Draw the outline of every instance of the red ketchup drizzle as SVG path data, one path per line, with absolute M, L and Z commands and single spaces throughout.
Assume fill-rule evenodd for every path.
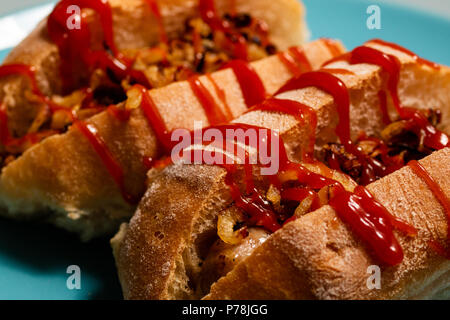
M 235 60 L 226 64 L 222 69 L 226 69 L 228 68 L 232 69 L 238 81 L 246 104 L 248 108 L 264 101 L 267 95 L 264 85 L 262 81 L 256 72 L 247 62 L 240 60 Z
M 335 76 L 325 71 L 317 71 L 303 74 L 299 77 L 289 81 L 275 94 L 277 95 L 285 92 L 313 86 L 318 88 L 328 93 L 334 97 L 339 117 L 339 122 L 336 128 L 336 133 L 348 152 L 355 154 L 359 154 L 359 152 L 354 145 L 350 136 L 350 118 L 349 114 L 350 108 L 350 100 L 348 90 L 344 82 Z
M 277 54 L 279 58 L 295 77 L 299 77 L 302 73 L 311 71 L 312 67 L 309 61 L 304 52 L 301 48 L 296 47 L 292 47 L 286 52 L 281 52 Z
M 323 38 L 322 40 L 323 42 L 327 47 L 330 52 L 333 56 L 340 56 L 342 53 L 342 49 L 338 46 L 337 42 L 331 39 Z
M 295 60 L 300 67 L 300 68 L 303 72 L 309 72 L 313 69 L 311 64 L 309 60 L 306 56 L 304 50 L 298 47 L 290 47 L 288 51 L 290 54 Z
M 372 43 L 379 44 L 383 46 L 389 47 L 396 50 L 406 54 L 413 58 L 417 63 L 421 64 L 426 65 L 434 69 L 438 70 L 442 67 L 440 65 L 430 61 L 422 58 L 413 52 L 397 44 L 389 42 L 379 39 L 374 39 L 367 42 L 368 43 Z
M 389 74 L 388 86 L 388 90 L 392 98 L 395 107 L 401 119 L 408 121 L 408 128 L 419 136 L 424 137 L 424 143 L 427 147 L 438 150 L 450 145 L 450 140 L 448 136 L 431 125 L 426 117 L 418 110 L 401 106 L 400 100 L 398 94 L 398 86 L 400 78 L 400 72 L 401 66 L 399 61 L 396 57 L 366 46 L 362 46 L 354 49 L 352 52 L 334 60 L 345 60 L 351 64 L 366 63 L 374 64 L 380 66 L 383 70 Z M 390 122 L 389 116 L 386 105 L 386 99 L 381 93 L 380 98 L 384 122 Z
M 208 79 L 213 85 L 217 95 L 221 101 L 224 106 L 226 112 L 226 116 L 228 119 L 232 119 L 233 117 L 233 113 L 232 115 L 231 109 L 227 101 L 225 92 L 218 84 L 210 73 L 207 73 L 206 76 Z
M 233 31 L 228 21 L 221 19 L 218 14 L 213 0 L 199 0 L 199 9 L 201 17 L 214 31 L 221 31 L 227 34 L 236 39 L 234 42 L 232 40 L 228 39 L 229 44 L 232 49 L 234 56 L 238 59 L 246 61 L 248 60 L 248 53 L 247 42 L 245 38 L 240 34 Z
M 248 154 L 245 150 L 245 160 L 239 157 L 240 151 L 244 149 L 233 140 L 225 141 L 228 151 L 230 145 L 234 151 L 234 156 L 244 163 L 245 179 L 245 193 L 241 191 L 240 187 L 233 175 L 237 172 L 238 166 L 235 159 L 231 159 L 234 164 L 225 164 L 225 161 L 218 165 L 222 167 L 227 171 L 227 175 L 225 179 L 226 184 L 230 187 L 231 195 L 237 206 L 249 215 L 249 222 L 254 225 L 262 227 L 269 231 L 274 232 L 281 228 L 276 215 L 272 210 L 270 206 L 254 185 L 252 173 L 253 165 L 249 164 L 248 158 Z M 271 150 L 272 139 L 279 139 L 278 134 L 268 129 L 246 124 L 240 124 L 234 123 L 215 126 L 208 128 L 201 129 L 202 135 L 206 130 L 215 129 L 220 131 L 223 137 L 227 137 L 227 130 L 254 130 L 258 133 L 260 129 L 268 132 L 267 142 L 268 150 Z M 281 164 L 288 163 L 287 154 L 284 148 L 284 144 L 280 142 L 279 158 Z M 202 150 L 202 160 L 205 153 L 215 153 L 218 151 L 212 151 Z M 192 132 L 190 137 L 195 139 L 195 132 Z M 224 153 L 223 155 L 227 158 L 231 157 Z M 257 147 L 257 152 L 259 155 L 259 150 Z M 183 156 L 186 156 L 185 151 Z
M 159 32 L 160 41 L 163 43 L 167 45 L 168 43 L 168 38 L 165 29 L 161 13 L 158 4 L 156 0 L 146 0 L 150 8 L 150 9 L 156 18 L 157 20 Z
M 168 153 L 172 148 L 172 144 L 171 140 L 170 133 L 156 105 L 147 90 L 147 89 L 139 85 L 135 85 L 136 88 L 140 89 L 142 96 L 141 108 L 150 126 L 154 131 L 158 141 L 160 142 L 163 148 L 163 153 Z
M 8 123 L 8 117 L 5 106 L 1 104 L 0 109 L 0 142 L 3 146 L 10 147 L 20 147 L 27 143 L 35 144 L 39 142 L 44 138 L 59 133 L 55 130 L 47 130 L 35 133 L 30 133 L 20 138 L 13 138 L 9 132 Z
M 403 251 L 394 235 L 390 216 L 386 209 L 374 200 L 366 190 L 362 187 L 358 186 L 353 194 L 342 189 L 338 194 L 330 200 L 329 204 L 338 214 L 341 220 L 342 220 L 351 227 L 353 231 L 373 249 L 376 256 L 387 265 L 394 266 L 402 262 L 403 258 Z
M 410 162 L 409 161 L 408 165 L 416 175 L 420 177 L 427 185 L 440 203 L 442 205 L 447 216 L 448 225 L 447 238 L 447 248 L 446 248 L 436 241 L 431 241 L 430 245 L 435 251 L 445 258 L 450 259 L 450 199 L 446 195 L 439 185 L 422 165 L 417 161 L 414 160 Z
M 382 118 L 383 122 L 385 125 L 389 125 L 391 122 L 390 117 L 388 112 L 387 95 L 385 90 L 380 90 L 378 94 L 378 95 L 380 102 L 380 109 L 382 113 Z
M 242 192 L 233 175 L 237 172 L 238 164 L 216 164 L 227 170 L 227 175 L 225 181 L 230 188 L 232 197 L 238 207 L 250 215 L 250 223 L 257 226 L 260 226 L 272 232 L 278 230 L 281 226 L 276 215 L 271 208 L 269 203 L 264 200 L 264 196 L 260 194 L 254 184 L 252 172 L 253 165 L 248 163 L 248 153 L 244 159 L 239 159 L 244 162 L 245 180 L 245 193 Z M 316 174 L 309 171 L 299 164 L 293 163 L 289 161 L 283 142 L 277 133 L 268 129 L 246 124 L 240 124 L 234 123 L 202 129 L 202 132 L 212 128 L 219 130 L 225 138 L 227 129 L 237 130 L 239 129 L 246 130 L 251 129 L 257 132 L 261 129 L 269 133 L 265 146 L 268 150 L 272 150 L 272 143 L 273 139 L 280 139 L 279 148 L 276 156 L 279 161 L 281 171 L 289 170 L 295 172 L 299 180 L 314 189 L 319 189 L 325 186 L 336 184 L 336 182 Z M 295 194 L 295 190 L 290 190 L 289 194 L 292 198 L 299 199 L 300 197 Z M 281 184 L 274 175 L 271 178 L 279 188 Z M 261 145 L 251 147 L 255 148 L 258 155 L 260 151 Z M 238 156 L 238 151 L 234 149 L 235 156 Z M 201 150 L 203 154 L 210 151 Z M 227 141 L 227 143 L 235 143 L 235 141 Z M 193 138 L 196 133 L 192 133 Z M 279 104 L 283 105 L 284 101 Z
M 59 106 L 50 100 L 47 96 L 42 93 L 37 84 L 35 73 L 35 68 L 31 66 L 20 64 L 12 64 L 0 66 L 0 78 L 3 77 L 13 75 L 21 75 L 27 77 L 30 81 L 32 92 L 42 102 L 48 105 L 52 112 L 60 110 L 68 110 L 65 107 Z
M 401 262 L 403 258 L 403 252 L 393 234 L 393 229 L 396 228 L 411 234 L 412 227 L 405 228 L 406 224 L 400 222 L 393 224 L 392 221 L 396 221 L 388 214 L 386 210 L 382 210 L 380 205 L 361 187 L 357 188 L 354 194 L 344 191 L 341 187 L 337 189 L 337 195 L 330 201 L 330 205 L 334 208 L 340 218 L 352 227 L 361 238 L 368 242 L 370 246 L 374 249 L 376 255 L 380 260 L 389 265 L 395 265 Z M 348 90 L 343 82 L 335 76 L 327 72 L 321 71 L 302 74 L 299 78 L 291 80 L 279 90 L 278 94 L 289 91 L 312 86 L 317 87 L 333 96 L 336 104 L 339 116 L 339 122 L 336 128 L 336 133 L 347 151 L 357 156 L 364 165 L 363 179 L 370 180 L 375 177 L 373 171 L 378 168 L 375 162 L 370 162 L 356 147 L 351 140 L 350 131 L 350 119 L 349 115 L 350 101 Z
M 114 41 L 112 10 L 107 0 L 63 0 L 58 3 L 49 17 L 47 23 L 47 29 L 51 40 L 58 46 L 61 59 L 60 71 L 63 81 L 64 91 L 71 91 L 76 85 L 73 75 L 79 74 L 80 62 L 89 67 L 90 72 L 97 68 L 108 69 L 120 78 L 124 78 L 129 75 L 132 79 L 145 85 L 150 86 L 148 81 L 141 71 L 131 70 L 131 61 L 127 61 L 118 51 Z M 80 28 L 73 28 L 69 27 L 68 23 L 73 17 L 71 12 L 67 12 L 68 7 L 77 5 L 81 9 L 91 9 L 95 11 L 99 18 L 104 38 L 103 43 L 92 44 L 91 35 L 91 31 L 88 23 L 82 14 L 79 18 Z M 111 53 L 107 52 L 109 49 Z
M 279 51 L 278 56 L 280 60 L 287 68 L 292 74 L 294 77 L 298 77 L 303 73 L 301 69 L 297 64 L 293 57 L 287 52 L 280 52 Z
M 188 82 L 192 90 L 202 106 L 205 112 L 208 119 L 210 125 L 215 125 L 220 123 L 224 123 L 231 119 L 224 114 L 221 109 L 217 104 L 213 97 L 203 84 L 201 82 L 198 76 L 194 76 L 190 78 L 189 77 Z
M 119 188 L 121 192 L 123 197 L 128 203 L 132 204 L 136 204 L 138 200 L 133 196 L 126 191 L 124 183 L 124 173 L 120 165 L 114 157 L 104 141 L 98 133 L 97 129 L 91 124 L 88 124 L 84 122 L 78 121 L 73 124 L 86 138 L 99 156 L 104 164 L 107 170 Z
M 15 74 L 20 74 L 29 78 L 33 92 L 40 100 L 48 105 L 51 112 L 63 111 L 68 113 L 75 126 L 88 140 L 101 159 L 109 173 L 119 188 L 124 199 L 131 204 L 136 204 L 138 200 L 126 192 L 124 184 L 124 175 L 119 163 L 115 159 L 103 140 L 98 134 L 96 129 L 93 125 L 78 121 L 76 115 L 69 109 L 59 106 L 55 104 L 39 90 L 35 77 L 34 67 L 22 65 L 5 65 L 0 68 L 0 77 Z M 0 140 L 5 146 L 20 145 L 28 141 L 34 144 L 42 140 L 39 138 L 51 135 L 59 133 L 53 130 L 30 134 L 16 140 L 10 136 L 7 122 L 8 118 L 5 110 L 2 108 L 0 111 Z M 118 109 L 113 105 L 107 110 L 120 119 L 127 117 L 126 112 Z

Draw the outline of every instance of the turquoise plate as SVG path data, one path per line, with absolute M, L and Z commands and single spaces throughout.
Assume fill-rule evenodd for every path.
M 0 299 L 121 299 L 121 293 L 110 248 L 107 239 L 100 240 L 87 244 L 81 244 L 76 237 L 51 227 L 37 224 L 18 223 L 0 219 Z M 336 0 L 304 0 L 308 11 L 308 21 L 313 38 L 326 37 L 342 39 L 348 48 L 354 47 L 371 38 L 380 38 L 396 42 L 409 48 L 425 58 L 444 64 L 450 65 L 450 20 L 439 16 L 385 3 L 378 3 L 381 9 L 381 30 L 369 30 L 366 25 L 366 8 L 378 1 Z M 53 7 L 49 4 L 14 13 L 0 18 L 0 62 L 13 46 L 22 39 Z M 66 283 L 69 276 L 66 272 L 69 265 L 78 265 L 81 270 L 81 289 L 68 290 Z

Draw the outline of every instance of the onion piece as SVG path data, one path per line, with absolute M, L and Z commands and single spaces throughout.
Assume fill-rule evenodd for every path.
M 242 213 L 239 209 L 235 207 L 230 208 L 226 209 L 219 214 L 217 227 L 218 231 L 218 235 L 222 241 L 228 244 L 234 245 L 238 244 L 248 235 L 247 228 L 243 227 L 236 230 L 236 226 L 238 226 L 241 221 L 245 221 Z

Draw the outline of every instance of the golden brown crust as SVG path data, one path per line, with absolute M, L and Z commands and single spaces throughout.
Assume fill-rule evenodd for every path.
M 370 289 L 367 285 L 367 281 L 372 274 L 367 272 L 369 267 L 380 263 L 370 255 L 370 251 L 338 217 L 331 207 L 326 206 L 289 224 L 274 234 L 249 257 L 214 285 L 206 299 L 302 299 L 306 298 L 323 299 L 406 299 L 420 296 L 426 298 L 420 293 L 436 278 L 450 271 L 450 262 L 444 258 L 437 255 L 429 246 L 429 240 L 445 240 L 447 236 L 447 223 L 446 212 L 423 180 L 413 173 L 408 166 L 368 186 L 371 192 L 391 213 L 418 229 L 419 233 L 415 238 L 410 238 L 399 232 L 395 233 L 404 251 L 405 257 L 402 263 L 396 267 L 381 267 L 381 289 Z M 446 195 L 450 198 L 450 182 L 447 178 L 450 173 L 450 149 L 446 148 L 420 161 L 438 183 Z M 436 290 L 448 288 L 448 282 L 434 283 Z M 288 279 L 301 279 L 300 283 Z
M 194 282 L 201 272 L 198 264 L 204 254 L 198 240 L 214 234 L 217 213 L 231 202 L 227 188 L 223 181 L 223 172 L 214 167 L 177 165 L 168 168 L 154 179 L 138 210 L 127 228 L 123 227 L 121 235 L 113 240 L 114 252 L 125 299 L 173 299 L 189 297 L 198 297 L 189 286 L 189 280 Z M 250 276 L 245 270 L 237 269 L 235 286 L 238 281 L 241 291 L 234 287 L 235 292 L 248 292 L 247 298 L 330 298 L 334 296 L 345 297 L 342 292 L 329 291 L 327 287 L 321 287 L 314 291 L 311 284 L 305 282 L 303 269 L 296 273 L 296 265 L 288 261 L 286 254 L 295 254 L 296 246 L 290 251 L 271 252 L 273 261 L 260 261 L 251 272 L 259 276 L 251 279 L 265 284 L 267 288 L 261 285 L 256 290 L 251 289 L 253 282 L 245 282 Z M 384 87 L 386 78 L 379 67 L 365 64 L 350 66 L 342 61 L 329 67 L 346 68 L 353 71 L 355 75 L 339 75 L 350 91 L 352 127 L 354 136 L 362 130 L 376 135 L 382 126 L 377 97 L 379 90 Z M 448 115 L 450 98 L 447 93 L 450 83 L 449 69 L 444 67 L 438 71 L 417 64 L 409 57 L 398 55 L 402 63 L 401 87 L 427 88 L 428 93 L 421 89 L 414 92 L 401 91 L 400 100 L 405 101 L 422 100 L 421 108 L 431 107 L 425 97 L 438 96 L 443 102 L 437 106 Z M 246 123 L 280 130 L 291 159 L 298 162 L 308 136 L 301 126 L 290 116 L 256 111 L 246 114 L 234 121 L 241 123 Z M 314 108 L 318 113 L 317 146 L 336 138 L 334 132 L 338 117 L 332 97 L 315 88 L 306 88 L 279 96 L 302 102 Z M 307 217 L 309 232 L 304 241 L 309 241 L 316 245 L 316 237 L 328 230 L 324 227 L 333 223 L 335 216 L 328 206 Z M 353 263 L 369 261 L 369 255 L 354 238 L 341 238 L 351 234 L 340 224 L 336 222 L 336 241 L 344 240 L 359 250 L 350 252 Z M 349 269 L 344 263 L 327 265 L 320 260 L 315 281 L 332 269 Z M 293 275 L 270 274 L 267 278 L 265 272 L 271 264 L 293 271 Z M 279 245 L 289 249 L 298 237 L 285 236 Z M 335 278 L 329 276 L 330 288 L 337 283 L 347 283 L 347 278 Z M 168 194 L 179 195 L 176 203 L 168 205 Z M 349 282 L 349 286 L 360 288 L 362 279 L 354 277 L 355 283 Z M 170 228 L 182 218 L 183 233 L 179 233 L 178 227 Z M 153 220 L 155 215 L 169 218 L 158 222 L 157 229 Z M 162 227 L 167 228 L 161 240 L 156 233 Z M 432 89 L 431 83 L 444 83 L 441 87 Z M 291 231 L 296 224 L 289 224 L 283 230 Z M 347 287 L 345 293 L 351 296 L 354 289 Z M 428 85 L 420 78 L 414 75 L 424 75 Z M 168 256 L 166 245 L 173 246 Z M 180 289 L 180 282 L 183 287 L 182 294 L 174 289 Z M 192 190 L 185 185 L 193 184 Z M 435 223 L 440 224 L 440 217 Z M 225 189 L 223 193 L 216 192 Z
M 65 134 L 52 137 L 33 147 L 16 160 L 3 169 L 0 179 L 0 203 L 9 210 L 8 215 L 17 218 L 32 218 L 37 212 L 56 211 L 57 215 L 50 215 L 49 219 L 61 227 L 80 233 L 85 240 L 108 231 L 114 232 L 119 224 L 132 214 L 134 208 L 125 203 L 117 187 L 98 156 L 79 132 L 73 128 Z M 140 196 L 145 192 L 145 169 L 141 160 L 145 157 L 153 157 L 158 155 L 159 147 L 153 132 L 150 128 L 141 110 L 132 110 L 130 121 L 122 123 L 105 112 L 88 120 L 97 127 L 99 133 L 124 170 L 125 178 L 125 186 L 133 195 Z M 202 121 L 206 126 L 208 122 L 202 107 L 186 82 L 178 82 L 163 88 L 153 90 L 150 93 L 169 130 L 180 128 L 193 129 L 193 120 Z M 291 76 L 288 69 L 283 65 L 276 55 L 253 63 L 254 68 L 263 80 L 268 93 L 272 94 L 282 86 Z M 226 99 L 235 117 L 243 113 L 246 107 L 238 81 L 231 70 L 224 70 L 211 74 L 220 87 L 226 88 Z M 332 56 L 327 47 L 319 40 L 303 46 L 312 66 L 317 68 Z M 201 77 L 201 81 L 213 95 L 219 105 L 223 108 L 223 104 L 218 98 L 211 82 L 205 77 Z M 267 77 L 268 74 L 275 74 L 278 78 Z

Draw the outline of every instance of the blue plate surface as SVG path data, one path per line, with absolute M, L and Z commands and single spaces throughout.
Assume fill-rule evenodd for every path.
M 99 240 L 89 244 L 81 244 L 76 237 L 49 226 L 0 220 L 0 299 L 121 299 L 121 293 L 109 244 L 107 239 Z M 347 0 L 304 0 L 307 9 L 309 27 L 313 38 L 325 37 L 342 39 L 348 48 L 352 48 L 372 38 L 381 38 L 404 45 L 425 58 L 444 64 L 450 65 L 450 19 L 408 8 L 375 1 Z M 16 44 L 43 18 L 48 14 L 52 7 L 52 3 L 11 14 L 0 18 L 0 62 L 6 55 L 12 46 Z M 378 4 L 381 10 L 381 30 L 369 30 L 366 25 L 366 21 L 369 16 L 366 12 L 368 5 Z M 68 290 L 66 283 L 69 276 L 66 271 L 69 265 L 78 265 L 81 270 L 81 290 Z

